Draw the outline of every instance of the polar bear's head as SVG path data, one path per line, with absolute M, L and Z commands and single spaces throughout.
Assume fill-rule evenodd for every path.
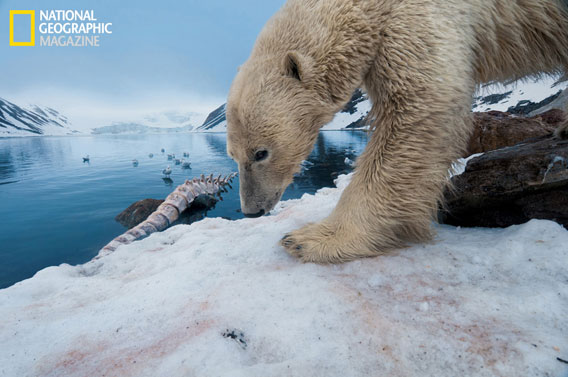
M 292 182 L 294 173 L 298 172 L 300 164 L 310 154 L 321 126 L 331 120 L 334 113 L 323 96 L 318 78 L 310 58 L 294 51 L 268 56 L 252 56 L 240 69 L 231 87 L 226 109 L 227 123 L 227 152 L 238 164 L 240 176 L 240 194 L 242 213 L 253 218 L 268 213 L 280 199 L 287 186 Z

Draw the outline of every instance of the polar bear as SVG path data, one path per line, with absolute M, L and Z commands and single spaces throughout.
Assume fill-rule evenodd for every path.
M 273 208 L 312 149 L 319 130 L 345 105 L 356 88 L 363 86 L 373 104 L 370 116 L 372 135 L 365 150 L 358 159 L 353 177 L 333 212 L 321 222 L 309 224 L 284 236 L 281 242 L 288 252 L 306 262 L 333 263 L 382 254 L 411 243 L 428 241 L 432 235 L 431 226 L 448 180 L 448 170 L 452 162 L 461 155 L 472 130 L 471 102 L 477 84 L 489 82 L 502 82 L 536 75 L 565 73 L 568 66 L 568 14 L 565 2 L 558 0 L 290 0 L 266 24 L 258 37 L 250 57 L 240 68 L 231 87 L 227 104 L 227 152 L 239 165 L 242 213 L 258 217 Z

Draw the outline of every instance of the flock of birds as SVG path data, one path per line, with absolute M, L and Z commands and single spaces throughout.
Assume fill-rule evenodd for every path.
M 185 159 L 190 157 L 188 152 L 183 152 L 183 159 L 176 158 L 175 154 L 168 154 L 167 157 L 168 161 L 173 161 L 176 165 L 180 165 L 184 169 L 191 169 L 191 163 Z M 169 179 L 172 172 L 172 168 L 169 164 L 165 169 L 162 170 L 162 174 L 164 175 L 164 179 Z M 82 158 L 84 163 L 90 163 L 90 157 L 91 156 L 87 155 Z M 139 165 L 139 161 L 136 159 L 132 159 L 132 164 L 135 168 Z M 153 158 L 155 154 L 149 153 L 148 157 Z M 165 153 L 165 149 L 163 147 L 160 152 Z
M 184 169 L 190 169 L 191 165 L 189 161 L 185 160 L 185 158 L 189 158 L 189 152 L 183 152 L 183 159 L 176 158 L 175 154 L 167 154 L 168 161 L 173 161 L 176 165 L 180 165 Z M 164 169 L 162 171 L 164 181 L 165 179 L 169 180 L 172 172 L 171 164 Z M 355 167 L 356 163 L 348 157 L 345 157 L 344 163 L 353 169 Z M 309 169 L 309 165 L 313 165 L 314 164 L 306 160 L 302 162 L 302 171 Z M 83 156 L 83 162 L 90 162 L 90 155 Z M 132 163 L 135 168 L 139 165 L 139 161 L 137 159 L 133 159 Z M 355 150 L 346 149 L 346 152 L 355 153 Z M 149 153 L 148 157 L 153 158 L 155 154 Z M 160 153 L 164 154 L 166 149 L 162 148 Z
M 174 161 L 175 165 L 181 165 L 182 169 L 187 169 L 191 168 L 191 165 L 189 161 L 185 160 L 186 156 L 187 158 L 189 157 L 189 153 L 184 151 L 183 156 L 184 158 L 180 159 L 176 158 L 175 154 L 169 154 L 167 155 L 168 161 Z M 164 169 L 162 170 L 162 174 L 163 172 L 165 178 L 169 178 L 169 177 L 172 172 L 171 166 L 169 165 Z M 165 153 L 165 149 L 162 148 L 160 152 Z M 154 154 L 150 154 L 149 157 L 152 158 Z

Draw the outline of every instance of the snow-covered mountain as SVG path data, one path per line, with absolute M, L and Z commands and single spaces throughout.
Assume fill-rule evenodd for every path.
M 341 111 L 336 114 L 333 120 L 322 128 L 324 130 L 357 129 L 365 127 L 365 119 L 371 108 L 371 103 L 364 93 L 359 89 L 357 89 L 350 100 Z
M 219 107 L 211 112 L 206 119 L 202 125 L 194 131 L 201 132 L 225 132 L 227 124 L 226 121 L 225 108 L 226 110 L 226 104 L 224 104 Z
M 202 123 L 206 117 L 202 114 L 193 112 L 167 111 L 163 112 L 148 114 L 126 121 L 114 122 L 109 125 L 93 128 L 91 134 L 134 134 L 157 133 L 169 133 L 190 132 L 194 130 L 196 126 Z
M 492 84 L 494 85 L 485 85 L 478 89 L 472 108 L 476 112 L 482 112 L 496 110 L 521 115 L 528 115 L 537 111 L 555 101 L 568 86 L 568 82 L 557 82 L 557 79 L 553 77 L 545 77 L 540 79 L 528 79 L 511 83 L 506 85 Z
M 173 111 L 166 111 L 162 112 L 145 115 L 143 119 L 139 123 L 152 127 L 169 128 L 180 128 L 193 129 L 204 122 L 206 114 L 193 112 Z
M 69 120 L 57 111 L 49 107 L 41 107 L 36 105 L 32 105 L 25 108 L 17 105 L 0 97 L 0 137 L 25 136 L 58 135 L 73 135 L 81 133 L 72 129 Z
M 119 122 L 108 126 L 98 127 L 92 129 L 91 133 L 95 135 L 112 134 L 145 134 L 149 133 L 153 134 L 162 133 L 185 133 L 193 131 L 193 126 L 189 125 L 180 127 L 152 127 L 144 124 L 123 122 Z
M 363 92 L 357 88 L 351 99 L 341 111 L 337 113 L 334 119 L 328 124 L 323 127 L 324 130 L 330 130 L 349 129 L 362 128 L 364 125 L 364 119 L 372 106 Z M 223 105 L 212 111 L 201 126 L 195 129 L 196 132 L 226 132 L 226 117 L 225 112 L 226 104 Z
M 529 79 L 505 85 L 495 84 L 480 87 L 475 96 L 472 110 L 478 112 L 496 110 L 522 115 L 532 115 L 556 107 L 565 107 L 568 102 L 568 91 L 563 92 L 568 86 L 568 82 L 558 83 L 554 77 L 546 77 L 539 79 Z M 164 112 L 142 116 L 138 119 L 114 123 L 92 129 L 92 134 L 126 134 L 196 132 L 226 132 L 225 103 L 207 115 L 190 112 Z M 0 98 L 0 136 L 74 135 L 80 132 L 72 129 L 68 119 L 55 110 L 48 107 L 30 106 L 25 108 Z M 365 127 L 365 119 L 372 105 L 364 93 L 358 89 L 343 109 L 337 113 L 332 121 L 323 127 L 323 130 L 360 129 Z
M 157 133 L 169 133 L 190 132 L 194 130 L 196 125 L 201 124 L 205 118 L 205 114 L 190 112 L 166 111 L 164 112 L 149 114 L 128 121 L 114 122 L 109 125 L 93 128 L 91 134 L 134 134 Z
M 485 85 L 479 88 L 475 96 L 472 110 L 478 112 L 497 110 L 522 115 L 534 114 L 543 109 L 565 105 L 568 101 L 566 93 L 562 93 L 568 86 L 568 82 L 558 83 L 554 77 L 546 77 L 539 79 L 528 79 L 519 81 L 506 85 L 497 84 Z M 333 120 L 322 128 L 326 130 L 359 129 L 365 127 L 365 119 L 371 108 L 371 103 L 363 92 L 358 88 L 344 108 L 336 114 Z M 226 132 L 225 104 L 210 113 L 204 123 L 194 130 L 198 132 Z

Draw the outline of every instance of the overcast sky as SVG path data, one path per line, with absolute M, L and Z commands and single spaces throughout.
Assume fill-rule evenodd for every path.
M 237 68 L 248 56 L 258 33 L 269 17 L 281 7 L 285 0 L 159 0 L 0 0 L 0 24 L 0 68 L 2 75 L 0 82 L 0 97 L 19 102 L 51 105 L 72 116 L 91 111 L 90 117 L 101 117 L 100 112 L 109 114 L 134 113 L 145 110 L 172 109 L 199 111 L 210 110 L 224 102 Z M 36 9 L 36 23 L 39 23 L 39 10 L 74 9 L 93 9 L 98 21 L 113 22 L 112 35 L 101 36 L 101 47 L 40 47 L 38 34 L 35 47 L 9 47 L 9 13 L 10 9 Z

